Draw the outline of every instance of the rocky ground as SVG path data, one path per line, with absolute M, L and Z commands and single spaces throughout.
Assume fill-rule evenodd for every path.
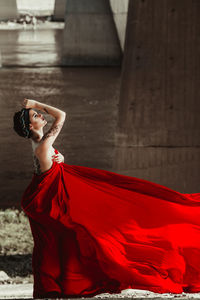
M 8 209 L 4 210 L 0 210 L 0 284 L 13 283 L 33 283 L 31 260 L 31 255 L 33 247 L 33 241 L 29 223 L 28 219 L 24 212 L 16 209 Z

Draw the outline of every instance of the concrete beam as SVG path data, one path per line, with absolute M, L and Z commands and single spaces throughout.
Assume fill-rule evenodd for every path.
M 84 65 L 120 65 L 122 54 L 118 37 L 112 15 L 110 5 L 108 0 L 67 0 L 64 35 L 63 56 L 63 65 L 75 65 L 79 66 Z
M 18 17 L 18 14 L 16 0 L 0 0 L 0 21 L 6 21 L 10 19 L 14 19 Z

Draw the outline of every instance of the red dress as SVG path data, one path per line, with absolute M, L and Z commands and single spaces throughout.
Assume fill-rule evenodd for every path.
M 57 297 L 76 297 L 85 296 L 89 297 L 104 292 L 116 293 L 128 288 L 147 290 L 160 293 L 200 292 L 200 193 L 190 194 L 183 194 L 161 185 L 145 180 L 99 169 L 53 162 L 52 168 L 40 175 L 33 174 L 32 180 L 24 192 L 21 202 L 22 208 L 28 216 L 34 241 L 32 264 L 34 280 L 33 297 L 46 297 L 49 292 L 57 292 Z

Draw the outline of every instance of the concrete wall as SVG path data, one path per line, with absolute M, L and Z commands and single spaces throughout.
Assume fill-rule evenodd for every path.
M 200 108 L 199 94 L 200 62 L 199 58 L 200 48 L 200 28 L 199 24 L 200 6 L 199 1 L 177 0 L 161 1 L 157 0 L 145 1 L 135 0 L 130 1 L 123 62 L 119 109 L 119 116 L 116 137 L 116 150 L 114 162 L 114 170 L 126 175 L 134 176 L 153 181 L 182 192 L 189 193 L 200 192 L 200 120 L 199 116 Z
M 100 65 L 121 65 L 121 54 L 122 56 L 120 45 L 108 0 L 67 0 L 64 35 L 63 56 L 63 65 L 93 65 L 91 66 Z
M 125 33 L 126 29 L 127 20 L 128 6 L 129 0 L 110 0 L 110 3 L 113 14 L 113 19 L 114 17 L 115 24 L 118 34 L 118 36 L 120 41 L 121 49 L 124 50 Z
M 56 21 L 64 21 L 65 19 L 66 1 L 67 2 L 66 0 L 55 0 L 55 4 L 54 11 L 53 19 Z
M 18 14 L 17 9 L 17 5 L 15 0 L 0 0 L 0 21 L 6 21 L 10 19 L 14 19 L 17 18 Z

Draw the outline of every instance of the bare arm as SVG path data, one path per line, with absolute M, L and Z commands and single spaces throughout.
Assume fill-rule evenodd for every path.
M 65 118 L 66 113 L 63 111 L 59 109 L 49 105 L 36 101 L 35 100 L 35 105 L 34 109 L 35 108 L 42 111 L 46 112 L 46 113 L 51 115 L 56 119 Z
M 65 112 L 59 109 L 49 105 L 36 101 L 37 100 L 27 99 L 25 98 L 23 101 L 22 105 L 26 108 L 34 108 L 42 111 L 47 113 L 48 114 L 52 115 L 55 119 L 65 116 L 66 114 Z
M 49 114 L 53 116 L 55 119 L 51 127 L 44 135 L 42 139 L 41 143 L 37 148 L 37 154 L 44 155 L 45 156 L 50 147 L 54 142 L 61 130 L 63 126 L 66 117 L 66 113 L 63 111 L 59 109 L 49 105 L 33 100 L 29 99 L 25 99 L 23 103 L 23 105 L 27 108 L 36 108 L 36 109 L 44 111 Z

